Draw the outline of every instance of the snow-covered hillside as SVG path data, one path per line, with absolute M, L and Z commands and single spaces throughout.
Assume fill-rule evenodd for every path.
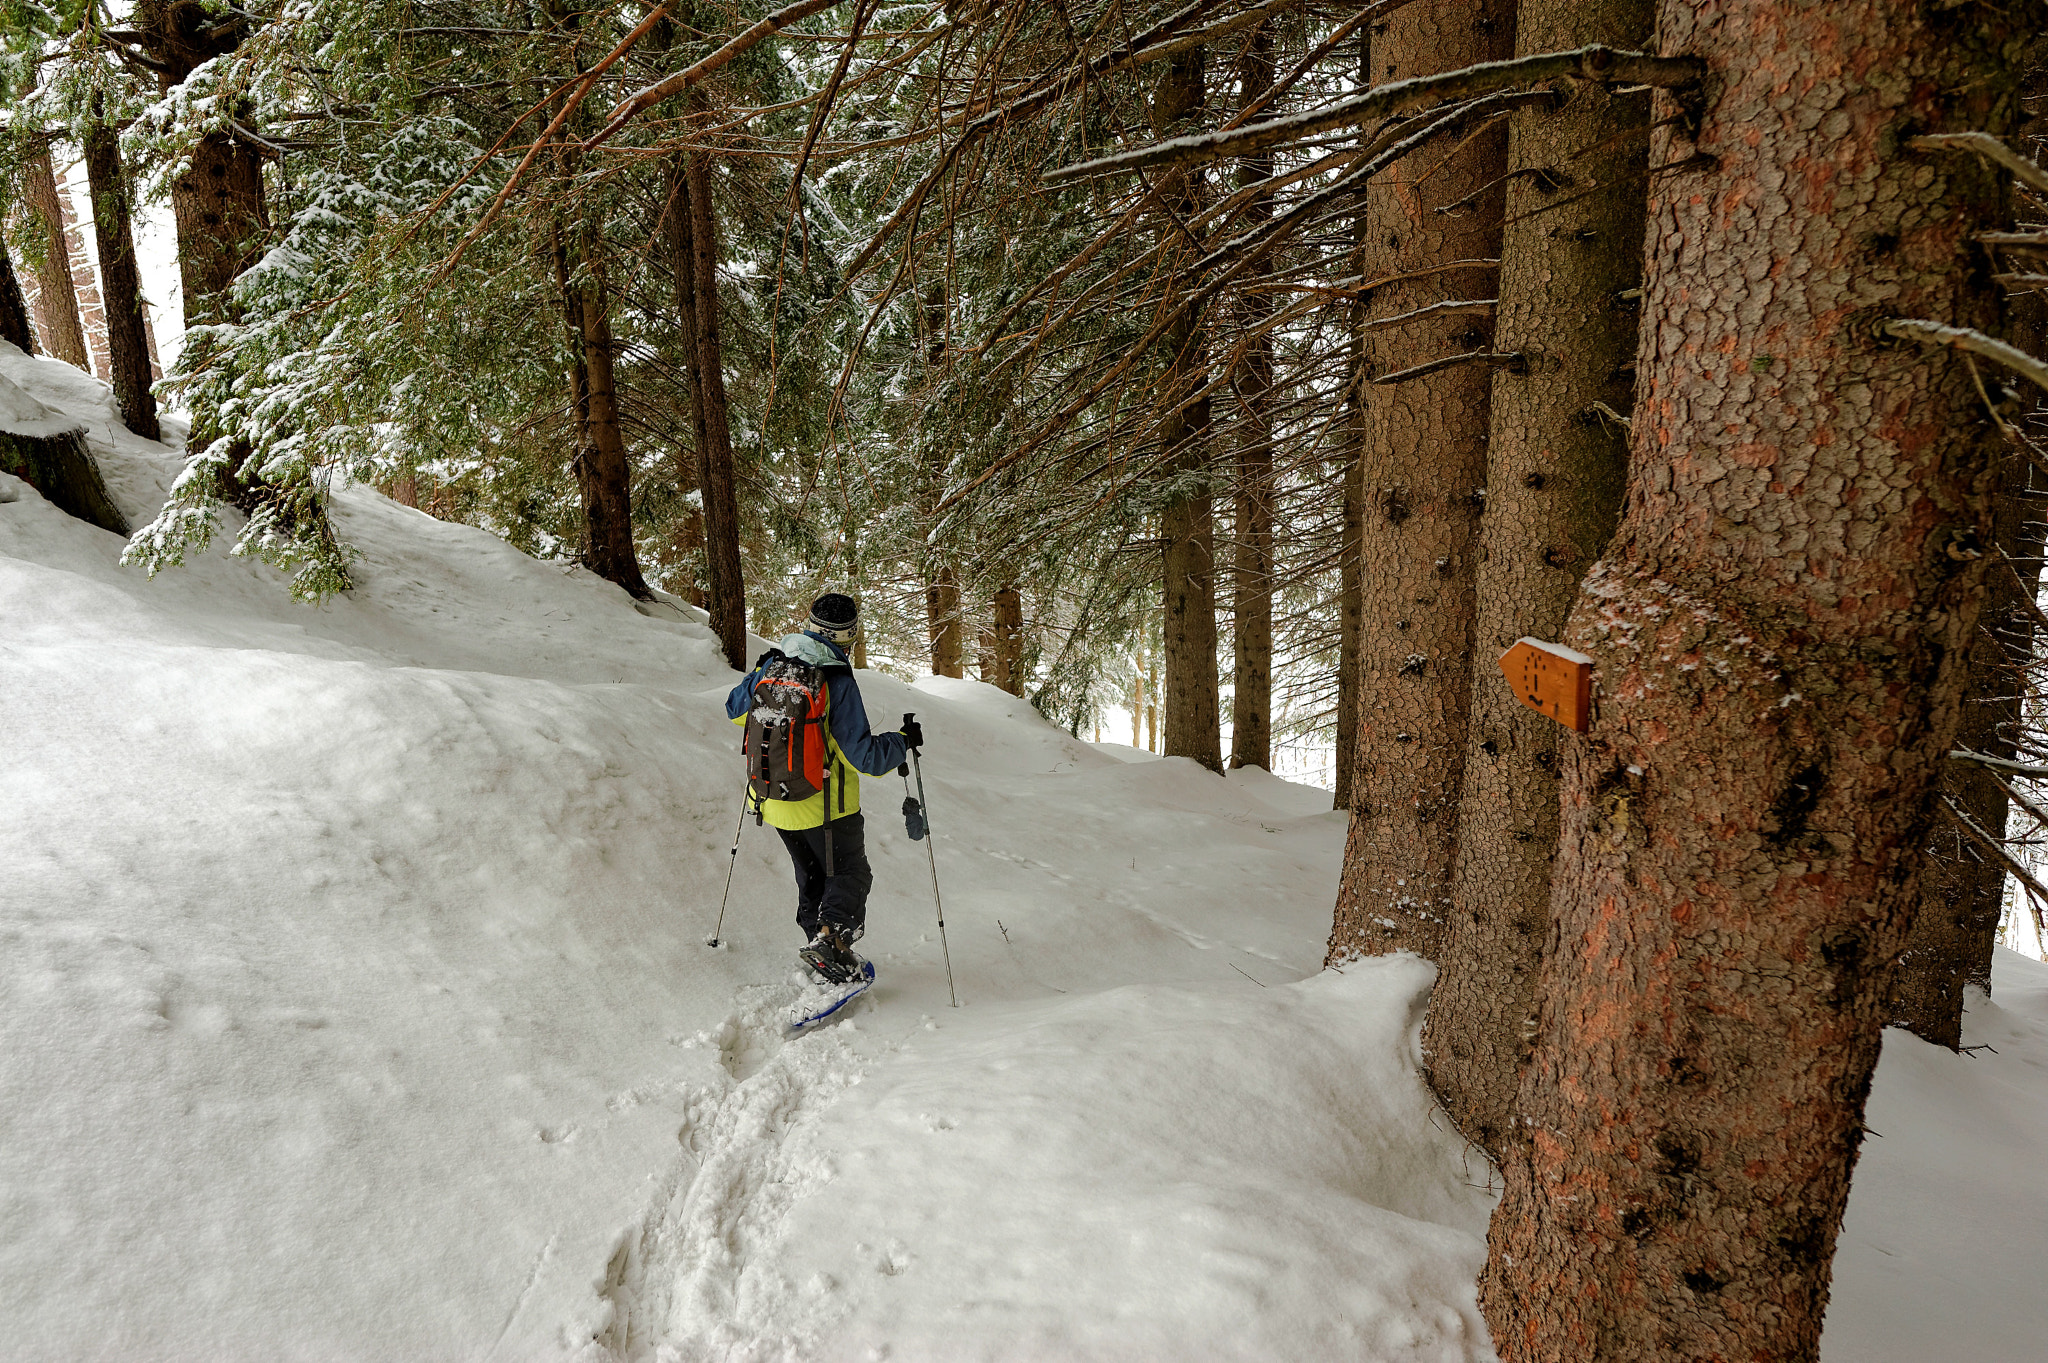
M 847 1025 L 787 1043 L 778 1032 L 798 942 L 787 861 L 770 831 L 746 827 L 721 951 L 704 947 L 723 883 L 741 783 L 722 700 L 733 679 L 687 608 L 643 612 L 612 586 L 350 487 L 336 497 L 340 532 L 363 551 L 354 592 L 316 611 L 292 604 L 271 569 L 218 555 L 150 581 L 116 563 L 123 544 L 0 474 L 0 1319 L 8 1356 L 29 1359 L 1485 1359 L 1473 1293 L 1491 1201 L 1487 1166 L 1442 1127 L 1414 1070 L 1428 966 L 1404 957 L 1318 973 L 1344 831 L 1322 792 L 1077 743 L 1006 694 L 969 682 L 861 676 L 872 715 L 918 712 L 960 1009 L 948 1007 L 924 847 L 903 837 L 894 777 L 866 786 L 877 887 L 866 941 L 882 979 Z M 2048 1233 L 2038 1175 L 2048 1139 L 2048 968 L 2002 956 L 1998 1003 L 1974 1011 L 1970 1059 L 1890 1037 L 1849 1219 L 1827 1344 L 1830 1359 L 2034 1358 L 2048 1321 L 2032 1282 Z M 0 345 L 0 376 L 86 423 L 116 502 L 138 524 L 162 501 L 176 457 L 119 430 L 102 384 Z

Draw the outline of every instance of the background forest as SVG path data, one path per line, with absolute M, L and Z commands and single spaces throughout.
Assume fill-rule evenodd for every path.
M 2038 673 L 2042 365 L 2048 177 L 2032 159 L 2042 7 L 1801 0 L 1375 0 L 681 3 L 0 0 L 5 339 L 103 372 L 133 433 L 157 439 L 162 409 L 190 414 L 187 469 L 126 560 L 155 574 L 229 533 L 312 603 L 351 591 L 356 550 L 327 515 L 331 488 L 351 480 L 651 598 L 658 589 L 706 610 L 731 666 L 828 588 L 863 599 L 863 666 L 993 682 L 1065 727 L 1224 769 L 1329 770 L 1350 829 L 1328 960 L 1413 950 L 1440 969 L 1424 1038 L 1430 1086 L 1505 1181 L 1481 1297 L 1502 1357 L 1812 1355 L 1882 1027 L 1895 1022 L 1952 1049 L 2008 911 L 2041 923 Z M 1575 738 L 1501 682 L 1493 659 L 1523 636 L 1563 642 L 1598 678 L 1593 722 Z M 166 202 L 176 225 L 183 339 L 162 368 L 137 267 L 136 214 Z M 99 278 L 80 291 L 55 172 L 83 159 Z

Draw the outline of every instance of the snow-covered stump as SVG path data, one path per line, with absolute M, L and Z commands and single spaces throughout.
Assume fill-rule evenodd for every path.
M 84 426 L 67 421 L 12 382 L 0 377 L 0 470 L 24 480 L 60 510 L 101 528 L 125 535 L 130 528 L 110 497 L 86 443 Z

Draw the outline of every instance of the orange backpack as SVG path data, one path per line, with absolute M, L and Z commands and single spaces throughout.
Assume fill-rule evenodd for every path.
M 773 649 L 764 658 L 750 698 L 743 739 L 750 787 L 755 800 L 801 801 L 825 789 L 828 743 L 826 720 L 829 692 L 824 670 Z

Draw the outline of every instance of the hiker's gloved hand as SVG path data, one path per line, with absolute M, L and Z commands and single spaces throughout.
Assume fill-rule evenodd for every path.
M 906 746 L 913 749 L 920 749 L 924 740 L 921 725 L 913 719 L 906 718 L 902 731 Z

